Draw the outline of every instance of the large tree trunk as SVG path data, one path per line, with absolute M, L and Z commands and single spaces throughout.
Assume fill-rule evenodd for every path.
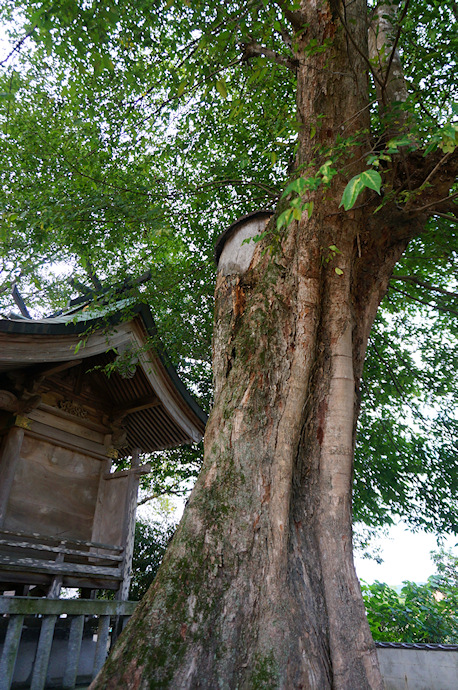
M 360 142 L 338 164 L 346 173 L 336 175 L 329 190 L 310 193 L 307 199 L 314 202 L 313 215 L 293 222 L 275 243 L 271 235 L 257 245 L 249 270 L 242 274 L 217 274 L 214 346 L 215 404 L 206 430 L 204 464 L 181 523 L 155 580 L 93 688 L 240 688 L 374 689 L 383 687 L 352 557 L 351 492 L 355 430 L 359 404 L 359 383 L 370 329 L 393 268 L 411 236 L 418 232 L 421 219 L 409 222 L 383 213 L 372 216 L 375 205 L 369 196 L 362 197 L 357 209 L 344 213 L 339 204 L 347 179 L 365 167 L 360 157 L 364 130 L 368 132 L 367 29 L 364 0 L 348 3 L 345 19 L 354 40 L 349 40 L 335 12 L 322 0 L 303 2 L 302 15 L 290 18 L 307 27 L 298 44 L 298 114 L 301 124 L 298 162 L 310 176 L 318 146 L 334 146 L 338 139 L 358 134 Z M 310 39 L 333 42 L 327 51 L 310 55 Z

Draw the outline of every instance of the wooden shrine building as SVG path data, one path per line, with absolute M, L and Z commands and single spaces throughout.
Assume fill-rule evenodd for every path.
M 96 589 L 114 589 L 118 601 L 128 598 L 139 474 L 155 470 L 148 465 L 139 466 L 139 455 L 201 440 L 207 417 L 188 392 L 157 342 L 151 311 L 143 304 L 134 304 L 121 294 L 113 306 L 81 298 L 74 301 L 68 311 L 57 316 L 36 320 L 22 316 L 11 316 L 0 321 L 0 593 L 57 598 L 62 586 L 82 588 L 84 596 Z M 113 471 L 112 460 L 123 459 L 125 469 Z

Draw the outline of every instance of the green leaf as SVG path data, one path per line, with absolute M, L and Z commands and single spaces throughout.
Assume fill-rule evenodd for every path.
M 216 83 L 216 88 L 220 95 L 225 99 L 227 98 L 227 91 L 226 84 L 224 80 L 218 80 Z
M 412 142 L 408 136 L 404 136 L 396 139 L 389 140 L 387 146 L 387 153 L 396 153 L 400 147 L 412 145 Z
M 280 215 L 277 220 L 277 229 L 279 230 L 284 225 L 287 227 L 293 219 L 293 208 L 289 208 L 280 214 Z
M 328 184 L 337 173 L 336 169 L 332 167 L 332 160 L 327 160 L 320 168 L 318 173 L 322 175 L 323 183 Z
M 382 179 L 379 173 L 374 170 L 367 170 L 355 176 L 350 180 L 345 189 L 339 207 L 343 205 L 345 210 L 349 210 L 353 207 L 360 192 L 365 188 L 369 188 L 380 194 Z
M 457 124 L 447 123 L 449 124 L 445 125 L 441 131 L 443 138 L 448 138 L 454 140 L 452 141 L 456 141 L 458 136 L 458 126 Z
M 350 180 L 345 189 L 339 207 L 343 205 L 345 210 L 351 209 L 356 201 L 357 197 L 364 187 L 364 184 L 361 182 L 360 175 L 356 175 Z
M 458 143 L 458 125 L 456 124 L 449 123 L 441 129 L 442 140 L 439 144 L 439 147 L 446 153 L 450 153 L 454 151 Z
M 432 140 L 428 145 L 425 150 L 423 155 L 426 156 L 430 153 L 436 150 L 438 146 L 438 142 L 436 140 Z
M 381 174 L 374 170 L 369 170 L 361 173 L 360 177 L 365 187 L 369 188 L 375 191 L 380 195 L 380 190 L 382 182 Z
M 291 182 L 286 188 L 283 193 L 281 198 L 285 198 L 289 194 L 292 192 L 296 192 L 300 194 L 304 191 L 307 186 L 307 180 L 301 177 L 299 177 Z
M 334 269 L 336 274 L 339 275 L 343 275 L 343 270 L 338 267 L 337 267 Z

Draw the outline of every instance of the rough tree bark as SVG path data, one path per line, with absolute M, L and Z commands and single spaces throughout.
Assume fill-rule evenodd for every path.
M 204 465 L 181 522 L 154 583 L 92 688 L 238 688 L 381 689 L 383 685 L 352 558 L 351 487 L 359 386 L 370 328 L 394 267 L 412 237 L 422 231 L 427 215 L 411 208 L 407 213 L 390 203 L 373 216 L 380 199 L 367 194 L 347 213 L 338 206 L 348 178 L 363 169 L 364 131 L 368 132 L 368 25 L 365 0 L 355 0 L 345 8 L 341 3 L 303 0 L 301 12 L 287 14 L 299 36 L 296 48 L 298 117 L 301 123 L 298 163 L 308 177 L 317 145 L 333 147 L 337 139 L 358 134 L 358 140 L 327 191 L 310 192 L 307 199 L 314 202 L 313 216 L 292 223 L 271 250 L 264 251 L 271 238 L 258 243 L 249 269 L 241 275 L 217 275 L 214 351 L 215 404 L 206 431 Z M 449 156 L 446 170 L 436 159 L 416 156 L 392 167 L 390 181 L 393 186 L 419 185 L 430 174 L 432 184 L 416 201 L 415 209 L 446 197 L 458 165 Z M 311 55 L 307 47 L 312 39 L 332 42 L 328 51 Z M 336 246 L 340 253 L 330 253 L 329 246 Z

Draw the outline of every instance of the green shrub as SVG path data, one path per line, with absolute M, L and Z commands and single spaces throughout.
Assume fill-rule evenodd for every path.
M 414 582 L 405 582 L 400 592 L 383 583 L 377 582 L 371 585 L 362 582 L 362 588 L 368 620 L 374 640 L 390 642 L 458 644 L 458 579 L 456 567 L 458 559 L 450 553 L 442 551 L 435 555 L 438 573 L 430 578 L 426 584 L 418 584 Z

